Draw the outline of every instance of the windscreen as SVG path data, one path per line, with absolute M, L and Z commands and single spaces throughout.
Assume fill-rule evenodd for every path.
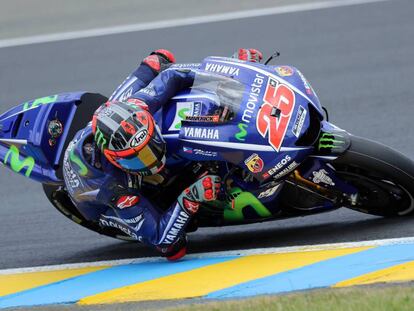
M 212 105 L 210 114 L 219 114 L 221 117 L 221 121 L 231 120 L 236 115 L 240 108 L 244 94 L 245 86 L 241 83 L 233 78 L 201 71 L 196 71 L 193 85 L 190 92 L 190 97 L 195 98 L 200 97 L 208 98 Z

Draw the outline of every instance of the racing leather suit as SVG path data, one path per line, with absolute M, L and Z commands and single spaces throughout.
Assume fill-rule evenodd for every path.
M 152 204 L 140 191 L 145 179 L 139 176 L 128 174 L 110 164 L 95 145 L 90 123 L 86 128 L 78 132 L 70 143 L 65 153 L 64 160 L 64 178 L 69 195 L 81 214 L 89 221 L 98 222 L 102 226 L 117 228 L 132 238 L 148 245 L 153 246 L 167 256 L 174 254 L 174 249 L 181 248 L 185 241 L 185 229 L 191 219 L 192 214 L 197 211 L 193 198 L 187 196 L 190 192 L 188 187 L 166 211 L 162 211 Z M 148 105 L 148 110 L 153 114 L 165 104 L 180 90 L 191 86 L 194 80 L 194 73 L 191 69 L 181 68 L 162 68 L 158 71 L 144 61 L 114 92 L 110 100 L 124 100 L 132 98 L 142 101 Z M 163 172 L 162 179 L 169 178 L 168 173 Z M 212 189 L 218 191 L 217 186 L 212 185 Z M 213 184 L 219 184 L 216 179 Z

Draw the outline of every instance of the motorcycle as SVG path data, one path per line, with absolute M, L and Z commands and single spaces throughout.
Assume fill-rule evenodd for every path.
M 374 141 L 355 136 L 329 122 L 326 109 L 322 107 L 314 90 L 301 72 L 296 67 L 253 63 L 222 57 L 208 57 L 200 64 L 174 64 L 173 68 L 195 68 L 194 86 L 178 93 L 154 116 L 166 142 L 168 155 L 167 168 L 177 174 L 166 186 L 141 190 L 160 208 L 167 208 L 188 184 L 188 180 L 204 171 L 222 176 L 224 194 L 220 200 L 202 205 L 188 231 L 201 227 L 228 226 L 275 220 L 326 212 L 343 207 L 369 214 L 387 217 L 411 215 L 414 211 L 414 162 L 397 151 Z M 84 218 L 71 201 L 65 188 L 62 171 L 64 154 L 75 133 L 87 125 L 96 109 L 108 99 L 104 95 L 85 92 L 70 92 L 43 97 L 23 103 L 0 115 L 0 161 L 14 171 L 43 184 L 44 192 L 54 207 L 74 222 L 98 233 L 124 240 L 132 239 L 118 228 L 103 227 Z M 147 185 L 156 177 L 147 176 Z

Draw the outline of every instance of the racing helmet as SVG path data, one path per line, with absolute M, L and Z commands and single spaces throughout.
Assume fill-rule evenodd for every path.
M 150 112 L 138 105 L 135 101 L 128 102 L 108 101 L 97 109 L 94 114 L 92 121 L 92 130 L 94 135 L 95 143 L 110 163 L 124 171 L 133 174 L 144 176 L 156 174 L 164 167 L 166 160 L 166 145 L 161 133 Z

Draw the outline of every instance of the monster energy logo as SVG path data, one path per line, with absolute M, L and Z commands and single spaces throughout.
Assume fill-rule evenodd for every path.
M 10 167 L 14 172 L 19 173 L 26 167 L 26 171 L 25 175 L 26 177 L 30 177 L 30 176 L 35 164 L 35 162 L 34 158 L 29 156 L 23 160 L 20 160 L 20 154 L 19 150 L 16 146 L 12 145 L 9 150 L 6 154 L 4 161 L 4 164 L 6 164 L 10 156 Z
M 28 102 L 25 102 L 23 105 L 23 111 L 24 111 L 35 108 L 41 105 L 45 105 L 53 103 L 55 103 L 58 97 L 58 95 L 54 95 L 52 96 L 48 96 L 36 99 L 32 103 Z
M 240 130 L 239 132 L 235 134 L 235 138 L 240 141 L 245 141 L 245 137 L 247 136 L 247 132 L 246 129 L 248 126 L 248 125 L 243 123 L 239 123 L 238 126 L 239 130 Z
M 319 149 L 320 150 L 324 148 L 331 149 L 341 149 L 345 143 L 345 141 L 339 140 L 336 139 L 336 136 L 342 138 L 342 136 L 335 134 L 335 135 L 327 133 L 323 133 L 323 134 L 319 140 L 318 150 Z
M 95 135 L 95 141 L 97 146 L 103 151 L 104 147 L 107 145 L 107 141 L 104 136 L 104 135 L 98 127 L 97 127 Z
M 76 164 L 79 168 L 79 172 L 78 170 L 79 175 L 84 176 L 86 176 L 88 172 L 88 170 L 87 168 L 80 158 L 74 153 L 75 149 L 73 148 L 70 152 L 69 156 L 71 161 Z
M 186 113 L 191 110 L 188 108 L 184 108 L 178 111 L 178 117 L 182 120 L 176 124 L 175 127 L 176 129 L 180 129 L 181 127 L 181 121 L 185 119 L 187 115 L 186 114 Z
M 244 208 L 249 207 L 253 208 L 256 213 L 258 218 L 267 218 L 271 216 L 271 212 L 250 192 L 244 192 L 239 188 L 232 188 L 228 200 L 232 202 L 230 207 L 225 208 L 223 216 L 226 221 L 242 221 L 246 219 L 243 212 Z

